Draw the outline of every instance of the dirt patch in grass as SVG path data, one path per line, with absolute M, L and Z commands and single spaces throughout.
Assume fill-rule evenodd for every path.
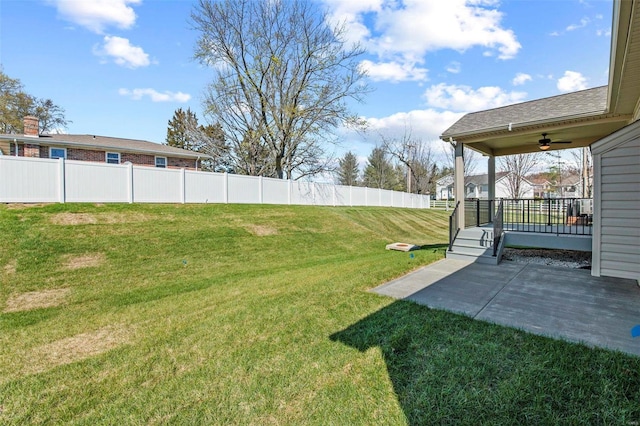
M 279 231 L 275 228 L 263 225 L 248 224 L 244 226 L 247 231 L 256 236 L 262 236 L 277 235 Z
M 78 256 L 76 255 L 67 255 L 63 257 L 62 262 L 64 269 L 73 270 L 91 267 L 97 267 L 103 265 L 106 261 L 106 256 L 102 253 L 92 253 Z
M 5 275 L 12 275 L 16 273 L 17 267 L 17 261 L 14 259 L 10 261 L 2 269 Z
M 54 289 L 30 292 L 17 294 L 10 296 L 5 305 L 4 313 L 26 311 L 36 309 L 59 306 L 65 302 L 67 297 L 70 292 L 70 288 L 61 288 L 57 289 Z
M 139 213 L 135 214 L 117 213 L 76 213 L 66 212 L 51 215 L 50 220 L 51 223 L 57 225 L 77 225 L 100 224 L 138 223 L 148 221 L 153 219 L 152 216 Z
M 44 206 L 48 204 L 42 203 L 9 203 L 7 204 L 6 205 L 7 209 L 15 210 L 31 208 L 38 208 Z
M 41 346 L 34 349 L 33 356 L 34 362 L 32 368 L 36 371 L 41 371 L 61 365 L 67 364 L 85 359 L 89 357 L 101 354 L 131 341 L 132 337 L 132 330 L 122 325 L 112 325 L 93 331 L 76 335 L 55 341 Z

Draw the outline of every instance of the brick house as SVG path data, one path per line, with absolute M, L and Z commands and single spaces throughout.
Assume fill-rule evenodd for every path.
M 200 161 L 211 157 L 204 154 L 146 141 L 93 135 L 45 134 L 38 134 L 38 121 L 36 117 L 26 116 L 24 120 L 24 134 L 0 134 L 0 154 L 5 155 L 44 158 L 64 158 L 70 160 L 74 160 L 111 163 L 118 164 L 129 162 L 135 165 L 166 168 L 181 168 L 199 170 Z

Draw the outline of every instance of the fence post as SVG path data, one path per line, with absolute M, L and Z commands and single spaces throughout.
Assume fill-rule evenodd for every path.
M 263 204 L 264 203 L 263 190 L 264 185 L 263 184 L 263 176 L 259 176 L 258 180 L 259 192 L 259 204 Z
M 225 204 L 228 204 L 228 172 L 225 171 L 224 173 L 223 186 L 223 199 Z
M 58 189 L 59 193 L 58 195 L 58 199 L 60 203 L 65 203 L 66 199 L 65 188 L 66 183 L 65 168 L 65 159 L 61 157 L 59 160 L 59 169 L 58 184 L 59 182 Z
M 133 169 L 133 165 L 131 162 L 127 162 L 128 185 L 128 203 L 133 203 L 134 199 L 134 186 Z
M 292 197 L 293 183 L 292 179 L 289 179 L 288 182 L 288 204 L 291 205 L 292 203 Z

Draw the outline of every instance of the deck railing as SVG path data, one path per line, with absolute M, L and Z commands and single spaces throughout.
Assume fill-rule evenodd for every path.
M 497 256 L 498 247 L 503 231 L 503 223 L 504 201 L 500 200 L 497 207 L 493 221 L 493 257 Z
M 453 243 L 459 231 L 458 224 L 458 216 L 459 202 L 457 202 L 454 209 L 452 213 L 449 217 L 449 246 L 448 250 L 451 251 L 453 246 Z
M 527 232 L 584 235 L 591 235 L 592 226 L 592 199 L 562 198 L 555 199 L 503 199 L 503 230 Z
M 494 200 L 474 199 L 467 199 L 465 202 L 465 227 L 479 226 L 491 223 L 491 210 L 494 204 Z

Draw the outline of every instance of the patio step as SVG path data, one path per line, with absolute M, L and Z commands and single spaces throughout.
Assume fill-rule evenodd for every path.
M 452 249 L 445 254 L 447 258 L 473 261 L 477 263 L 492 264 L 498 264 L 498 259 L 493 254 L 493 230 L 490 228 L 469 228 L 460 231 L 453 244 Z

